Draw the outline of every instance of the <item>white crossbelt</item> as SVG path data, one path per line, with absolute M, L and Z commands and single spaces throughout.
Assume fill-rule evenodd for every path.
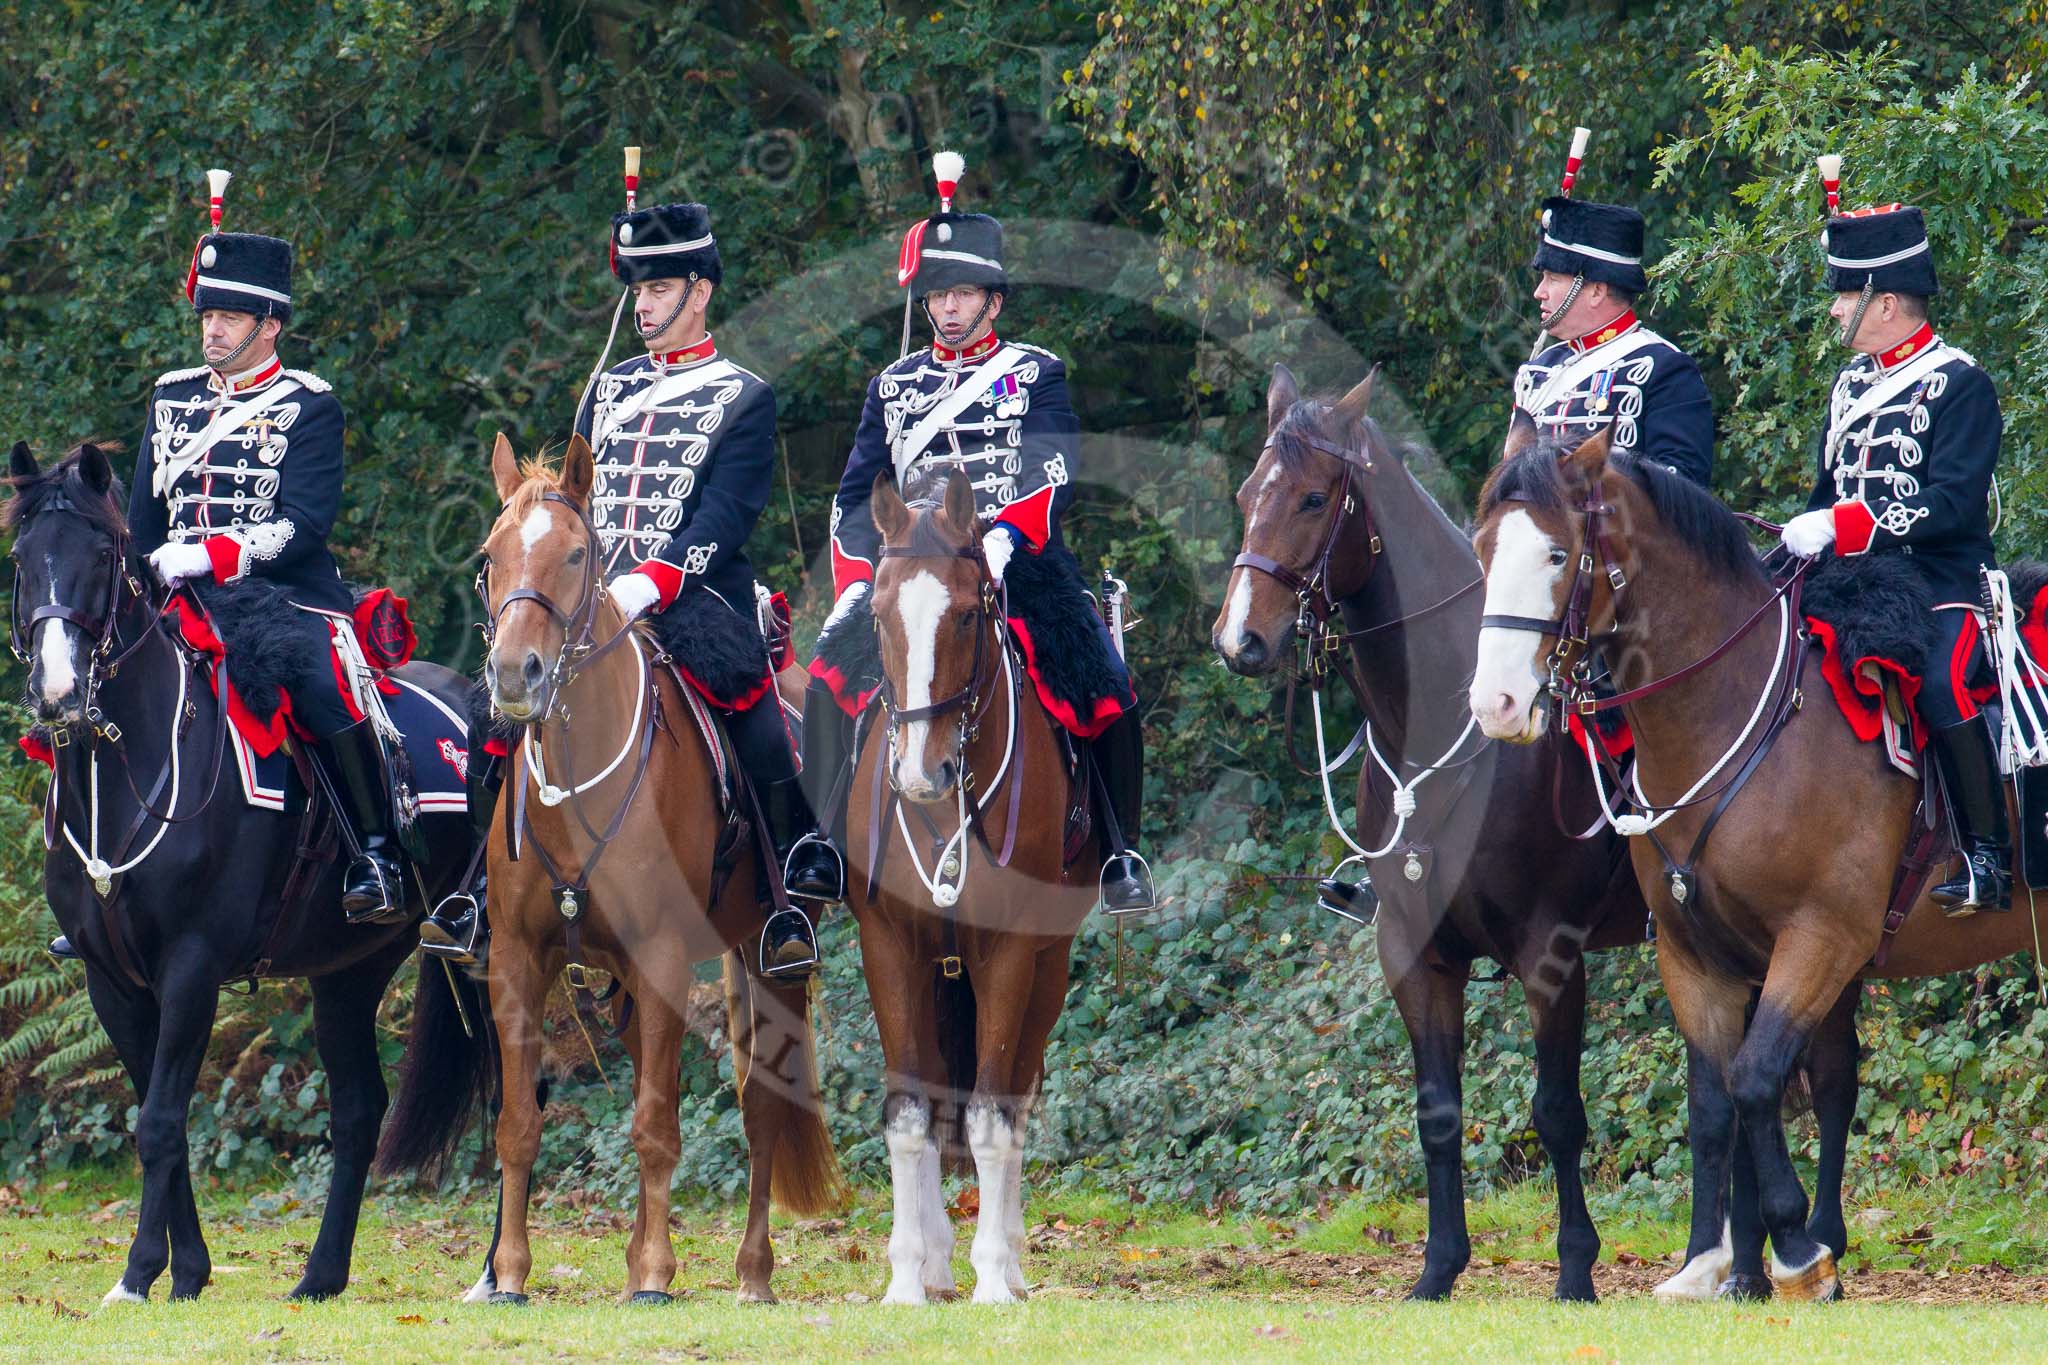
M 711 384 L 726 380 L 737 374 L 737 367 L 721 358 L 664 377 L 602 415 L 602 426 L 593 428 L 592 450 L 601 450 L 609 439 L 626 425 L 651 407 L 675 401 Z
M 260 414 L 300 391 L 302 387 L 297 381 L 287 380 L 272 387 L 256 397 L 222 411 L 189 443 L 171 455 L 159 457 L 152 476 L 152 489 L 160 496 L 221 440 L 239 429 Z
M 1026 354 L 1021 348 L 1007 344 L 1000 347 L 938 404 L 898 438 L 891 453 L 898 485 L 902 483 L 910 466 L 940 432 L 954 423 L 966 409 L 1025 360 Z
M 1826 466 L 1832 469 L 1852 429 L 1941 365 L 1962 356 L 1937 338 L 1928 348 L 1896 369 L 1885 374 L 1839 412 L 1831 414 L 1826 444 Z
M 1583 382 L 1598 373 L 1618 367 L 1641 351 L 1663 340 L 1657 333 L 1640 328 L 1614 341 L 1578 354 L 1570 362 L 1553 369 L 1524 406 L 1531 417 L 1539 420 L 1552 405 L 1570 395 Z

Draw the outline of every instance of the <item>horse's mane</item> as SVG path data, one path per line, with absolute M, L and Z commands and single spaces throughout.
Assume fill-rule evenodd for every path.
M 118 477 L 112 479 L 107 493 L 94 492 L 78 469 L 89 448 L 96 448 L 106 456 L 115 448 L 106 442 L 90 441 L 81 443 L 58 462 L 27 478 L 8 476 L 4 481 L 14 494 L 0 509 L 0 531 L 13 532 L 60 497 L 98 529 L 118 537 L 126 532 L 124 487 Z
M 508 515 L 522 517 L 533 509 L 545 494 L 559 490 L 561 486 L 561 471 L 558 465 L 551 464 L 542 457 L 521 461 L 519 469 L 522 481 L 509 500 L 501 516 Z
M 1648 497 L 1660 521 L 1700 555 L 1710 569 L 1732 581 L 1744 583 L 1761 580 L 1765 573 L 1744 524 L 1713 494 L 1658 463 L 1623 452 L 1611 452 L 1607 463 L 1630 478 Z M 1478 514 L 1483 521 L 1503 502 L 1515 501 L 1546 509 L 1570 509 L 1580 500 L 1581 492 L 1567 486 L 1560 457 L 1572 447 L 1546 439 L 1501 464 L 1484 488 Z

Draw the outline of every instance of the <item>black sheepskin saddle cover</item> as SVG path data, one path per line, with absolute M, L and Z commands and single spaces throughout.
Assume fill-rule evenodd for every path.
M 251 577 L 227 585 L 199 584 L 193 588 L 226 652 L 228 674 L 244 705 L 257 721 L 268 724 L 276 714 L 288 687 L 327 668 L 333 647 L 327 619 L 293 605 L 286 587 Z
M 1110 646 L 1073 554 L 1056 545 L 1038 553 L 1020 549 L 1012 557 L 1005 572 L 1012 633 L 1044 707 L 1067 729 L 1084 737 L 1099 734 L 1112 720 L 1136 706 L 1127 671 Z M 870 598 L 864 596 L 819 636 L 813 673 L 824 680 L 848 709 L 858 709 L 881 686 L 882 669 Z
M 716 706 L 740 710 L 751 705 L 773 686 L 769 651 L 750 601 L 737 610 L 708 590 L 684 590 L 668 608 L 649 621 L 658 646 L 673 660 L 690 684 Z

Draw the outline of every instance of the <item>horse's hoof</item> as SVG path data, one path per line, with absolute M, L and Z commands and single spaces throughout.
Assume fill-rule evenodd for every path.
M 287 1296 L 289 1300 L 300 1302 L 319 1302 L 333 1299 L 341 1294 L 342 1288 L 327 1286 L 302 1280 Z
M 772 1305 L 778 1302 L 772 1290 L 764 1286 L 760 1288 L 743 1287 L 738 1290 L 736 1296 L 738 1303 Z
M 1771 1278 L 1777 1294 L 1789 1300 L 1819 1302 L 1833 1301 L 1841 1297 L 1841 1286 L 1833 1257 L 1823 1246 L 1806 1266 L 1795 1268 L 1784 1265 L 1773 1254 Z
M 137 1292 L 127 1288 L 124 1284 L 118 1283 L 104 1295 L 102 1301 L 103 1306 L 122 1304 L 143 1304 L 147 1302 L 147 1294 Z
M 1454 1280 L 1447 1282 L 1441 1282 L 1427 1276 L 1411 1287 L 1405 1297 L 1410 1302 L 1438 1302 L 1447 1301 L 1451 1296 Z
M 1774 1287 L 1768 1276 L 1745 1273 L 1729 1274 L 1718 1289 L 1715 1297 L 1725 1300 L 1747 1302 L 1761 1302 L 1770 1300 L 1774 1293 Z
M 658 1290 L 640 1290 L 631 1294 L 627 1300 L 628 1306 L 664 1306 L 673 1304 L 674 1300 L 673 1296 L 667 1292 Z
M 526 1293 L 500 1290 L 491 1293 L 485 1301 L 492 1306 L 513 1307 L 526 1307 L 529 1302 L 529 1297 Z
M 937 1303 L 952 1303 L 958 1301 L 959 1293 L 955 1285 L 950 1284 L 941 1286 L 925 1286 L 926 1301 Z
M 1559 1281 L 1552 1298 L 1557 1302 L 1566 1303 L 1594 1304 L 1598 1302 L 1597 1293 L 1589 1276 L 1581 1282 L 1577 1280 L 1569 1284 Z

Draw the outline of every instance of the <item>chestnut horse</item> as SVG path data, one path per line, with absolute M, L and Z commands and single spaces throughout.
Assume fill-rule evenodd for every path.
M 1242 552 L 1231 571 L 1212 640 L 1226 667 L 1244 676 L 1267 675 L 1291 659 L 1299 620 L 1311 623 L 1311 650 L 1342 646 L 1374 744 L 1399 773 L 1415 804 L 1405 821 L 1394 814 L 1390 781 L 1367 754 L 1358 780 L 1357 805 L 1381 902 L 1376 937 L 1382 970 L 1412 1041 L 1418 1134 L 1426 1170 L 1429 1222 L 1423 1270 L 1409 1297 L 1446 1298 L 1470 1257 L 1463 1192 L 1462 1062 L 1465 990 L 1476 958 L 1492 958 L 1523 983 L 1532 1018 L 1537 1074 L 1533 1124 L 1553 1166 L 1559 1201 L 1557 1298 L 1591 1301 L 1599 1238 L 1585 1203 L 1580 1167 L 1587 1127 L 1579 1082 L 1586 986 L 1583 952 L 1641 942 L 1647 915 L 1615 835 L 1578 839 L 1597 811 L 1585 758 L 1562 735 L 1525 750 L 1489 744 L 1473 730 L 1460 692 L 1472 669 L 1481 602 L 1479 566 L 1470 543 L 1407 469 L 1402 451 L 1368 415 L 1372 376 L 1332 404 L 1300 397 L 1292 373 L 1277 365 L 1269 389 L 1265 446 L 1236 497 L 1246 525 Z
M 942 500 L 904 501 L 887 475 L 877 478 L 870 507 L 883 541 L 871 600 L 884 681 L 857 748 L 848 809 L 848 847 L 855 853 L 849 895 L 885 1063 L 884 1129 L 894 1191 L 887 1302 L 917 1304 L 953 1293 L 952 1236 L 940 1184 L 942 1150 L 957 1161 L 963 1135 L 983 1192 L 971 1253 L 975 1303 L 1011 1303 L 1028 1291 L 1023 1277 L 1022 1140 L 1050 1034 L 1065 1001 L 1071 940 L 1093 905 L 1100 859 L 1093 834 L 1079 850 L 1064 848 L 1068 814 L 1083 796 L 1056 727 L 1011 648 L 1001 590 L 990 581 L 970 484 L 956 469 L 945 479 Z
M 1807 1224 L 1808 1202 L 1788 1151 L 1780 1107 L 1791 1068 L 1858 978 L 1910 978 L 1955 972 L 2032 947 L 2035 926 L 2027 913 L 1983 914 L 1955 921 L 1923 895 L 1877 967 L 1883 917 L 1921 789 L 1855 736 L 1827 701 L 1798 706 L 1798 654 L 1809 647 L 1791 610 L 1773 610 L 1774 590 L 1736 517 L 1710 495 L 1652 463 L 1612 452 L 1604 430 L 1569 452 L 1537 444 L 1528 430 L 1484 488 L 1476 544 L 1487 573 L 1487 602 L 1470 707 L 1489 735 L 1524 745 L 1542 742 L 1551 665 L 1569 675 L 1587 640 L 1601 641 L 1635 738 L 1637 788 L 1649 798 L 1694 803 L 1652 809 L 1664 847 L 1687 850 L 1718 803 L 1713 796 L 1756 758 L 1752 777 L 1723 808 L 1680 900 L 1661 855 L 1646 836 L 1630 840 L 1636 872 L 1656 918 L 1659 970 L 1690 1054 L 1689 1123 L 1695 1194 L 1689 1254 L 1700 1255 L 1723 1235 L 1720 1198 L 1739 1141 L 1753 1166 L 1777 1291 L 1796 1298 L 1838 1295 L 1837 1250 Z M 1822 1196 L 1838 1198 L 1839 1156 L 1822 1168 Z M 1784 700 L 1782 724 L 1757 727 Z M 1562 627 L 1574 602 L 1584 618 Z
M 627 1251 L 629 1301 L 666 1302 L 677 1264 L 669 1233 L 670 1185 L 679 1154 L 678 1075 L 694 963 L 722 957 L 736 1080 L 750 1160 L 749 1218 L 735 1264 L 742 1301 L 772 1302 L 769 1196 L 794 1212 L 820 1212 L 841 1197 L 837 1163 L 823 1116 L 806 984 L 764 982 L 752 973 L 744 952 L 759 936 L 755 857 L 728 837 L 716 770 L 674 672 L 658 663 L 646 629 L 628 625 L 600 582 L 600 548 L 587 511 L 594 463 L 582 437 L 573 438 L 558 473 L 533 464 L 522 469 L 502 434 L 491 457 L 494 480 L 504 507 L 484 546 L 483 593 L 490 643 L 484 672 L 496 714 L 520 728 L 511 774 L 489 845 L 489 995 L 502 1055 L 497 1147 L 502 1169 L 500 1235 L 493 1262 L 494 1302 L 522 1302 L 532 1259 L 525 1216 L 542 1123 L 536 1088 L 545 994 L 566 967 L 602 968 L 624 991 L 623 1037 L 635 1070 L 633 1139 L 640 1166 L 639 1204 Z

